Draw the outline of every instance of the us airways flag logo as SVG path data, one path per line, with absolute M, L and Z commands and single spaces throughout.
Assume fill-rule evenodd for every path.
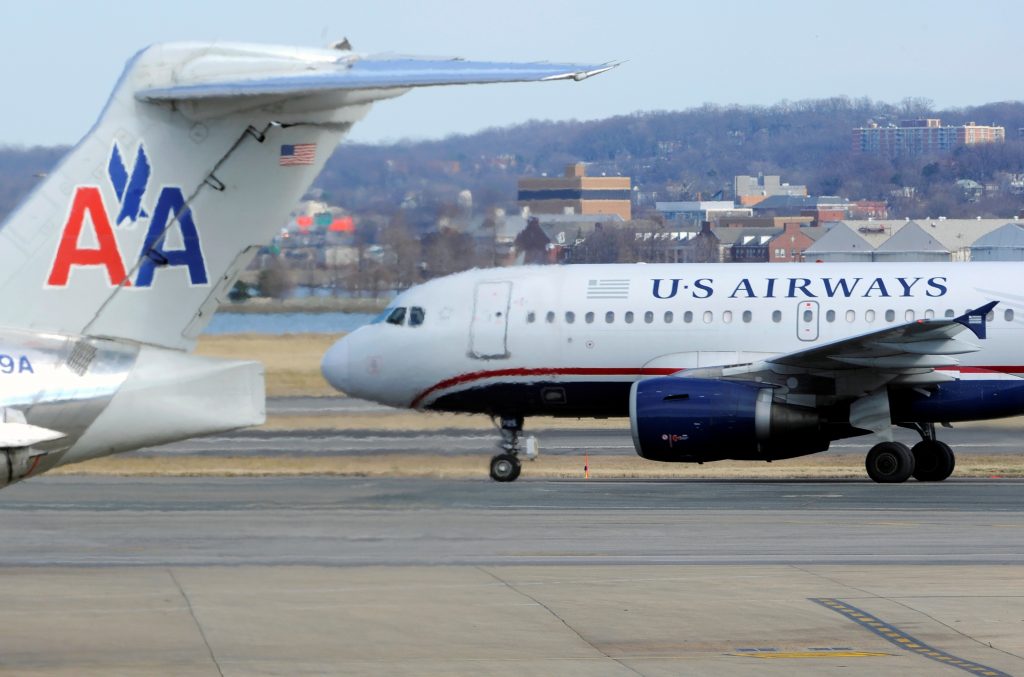
M 158 268 L 185 267 L 191 285 L 208 285 L 208 275 L 196 224 L 181 188 L 177 186 L 161 186 L 154 201 L 147 201 L 152 166 L 143 145 L 139 145 L 130 170 L 119 147 L 115 142 L 107 167 L 108 178 L 117 203 L 114 209 L 109 209 L 100 186 L 79 186 L 75 189 L 47 282 L 48 287 L 67 288 L 73 269 L 79 268 L 101 268 L 111 286 L 152 287 Z M 139 252 L 122 252 L 114 228 L 130 230 L 141 226 L 146 226 L 146 234 Z M 169 248 L 166 244 L 167 236 L 172 233 L 179 236 L 181 247 Z M 133 271 L 134 279 L 128 279 L 129 270 Z M 153 207 L 147 211 L 147 202 Z

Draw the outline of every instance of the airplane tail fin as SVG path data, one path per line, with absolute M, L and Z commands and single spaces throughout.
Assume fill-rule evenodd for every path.
M 514 64 L 401 58 L 369 58 L 347 51 L 227 44 L 176 43 L 150 47 L 131 59 L 96 125 L 0 228 L 0 283 L 6 302 L 0 305 L 0 327 L 117 338 L 165 347 L 188 349 L 255 253 L 277 233 L 347 130 L 366 114 L 374 101 L 397 96 L 414 87 L 495 82 L 583 79 L 613 67 L 609 65 Z

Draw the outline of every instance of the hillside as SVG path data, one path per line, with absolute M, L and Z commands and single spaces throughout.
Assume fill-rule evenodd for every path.
M 953 185 L 958 178 L 996 186 L 1007 181 L 1006 174 L 1024 174 L 1024 146 L 1016 131 L 1024 126 L 1024 102 L 992 103 L 958 110 L 933 110 L 928 101 L 910 100 L 897 104 L 840 98 L 780 103 L 770 107 L 709 105 L 679 112 L 645 112 L 588 122 L 533 122 L 435 141 L 381 145 L 342 144 L 316 183 L 328 200 L 364 217 L 377 215 L 388 218 L 403 206 L 404 217 L 411 226 L 427 229 L 454 206 L 459 190 L 471 190 L 475 208 L 514 207 L 516 177 L 560 172 L 566 163 L 581 160 L 593 163 L 589 172 L 632 176 L 641 210 L 657 200 L 691 199 L 730 189 L 734 174 L 780 174 L 786 182 L 807 184 L 813 194 L 835 194 L 854 199 L 890 199 L 892 216 L 1011 216 L 1024 206 L 1024 196 L 993 189 L 973 203 Z M 939 117 L 948 125 L 973 121 L 1006 126 L 1008 142 L 997 146 L 960 149 L 952 155 L 894 161 L 852 154 L 850 150 L 850 130 L 873 120 L 884 124 L 908 117 Z M 39 180 L 34 175 L 52 168 L 66 148 L 0 148 L 0 218 Z M 893 198 L 897 188 L 907 197 Z

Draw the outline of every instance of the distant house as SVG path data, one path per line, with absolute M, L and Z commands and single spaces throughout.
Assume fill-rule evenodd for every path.
M 535 216 L 528 219 L 527 226 L 516 237 L 514 241 L 514 248 L 517 253 L 517 261 L 521 258 L 522 264 L 546 264 L 556 262 L 557 250 L 549 237 L 541 227 L 539 221 Z
M 825 233 L 825 228 L 804 226 L 798 221 L 786 223 L 780 227 L 740 227 L 732 226 L 715 228 L 715 233 L 719 238 L 724 251 L 723 260 L 735 262 L 798 262 L 804 260 L 804 251 Z

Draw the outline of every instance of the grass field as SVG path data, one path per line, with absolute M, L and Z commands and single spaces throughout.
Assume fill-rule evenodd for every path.
M 309 456 L 219 457 L 111 456 L 55 469 L 49 474 L 141 477 L 146 476 L 292 476 L 315 475 L 367 477 L 487 478 L 488 466 L 486 455 L 470 456 L 384 454 L 375 456 L 337 457 Z M 701 465 L 655 463 L 632 456 L 595 456 L 589 458 L 590 478 L 611 478 L 795 479 L 865 478 L 863 454 L 822 454 L 770 463 L 725 461 Z M 1024 457 L 1013 455 L 960 456 L 954 477 L 999 478 L 1024 477 Z M 542 456 L 523 463 L 523 476 L 535 478 L 584 478 L 584 456 Z
M 320 362 L 327 349 L 343 335 L 305 334 L 274 336 L 259 334 L 236 334 L 228 335 L 202 336 L 196 350 L 197 354 L 223 358 L 260 361 L 266 367 L 267 397 L 300 396 L 326 396 L 338 394 L 323 378 L 320 372 Z

